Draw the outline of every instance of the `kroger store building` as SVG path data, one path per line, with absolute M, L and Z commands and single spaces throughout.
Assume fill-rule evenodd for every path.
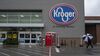
M 31 43 L 34 44 L 38 43 L 37 41 L 38 39 L 42 39 L 45 38 L 46 31 L 47 32 L 49 32 L 56 33 L 58 37 L 59 35 L 59 43 L 63 45 L 74 46 L 72 45 L 77 46 L 79 46 L 81 37 L 84 33 L 85 32 L 84 21 L 84 0 L 4 0 L 0 1 L 0 43 L 2 44 L 3 41 L 8 38 L 18 38 L 19 43 L 22 44 L 27 44 Z

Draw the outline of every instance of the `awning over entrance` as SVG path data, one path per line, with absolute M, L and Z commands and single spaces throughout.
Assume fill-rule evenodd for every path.
M 44 27 L 44 23 L 0 23 L 0 27 Z
M 85 20 L 85 23 L 100 23 L 100 20 Z

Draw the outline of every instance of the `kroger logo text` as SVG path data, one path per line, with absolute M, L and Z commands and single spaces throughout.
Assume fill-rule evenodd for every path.
M 77 16 L 76 12 L 77 13 L 76 11 L 72 6 L 64 4 L 60 4 L 56 6 L 50 10 L 50 18 L 54 23 L 62 25 L 67 25 L 75 21 Z

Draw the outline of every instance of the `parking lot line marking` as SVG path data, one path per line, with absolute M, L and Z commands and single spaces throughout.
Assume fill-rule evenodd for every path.
M 14 52 L 19 54 L 22 55 L 27 56 L 31 56 L 29 55 L 17 52 L 14 51 Z
M 38 50 L 33 49 L 35 52 L 40 52 L 48 54 L 48 51 L 45 51 L 37 49 Z M 28 51 L 32 51 L 33 53 L 32 49 L 28 49 L 26 50 Z M 19 49 L 23 49 L 25 48 L 21 48 Z
M 37 46 L 32 46 L 30 47 L 32 48 L 28 47 L 30 49 L 34 48 L 35 49 L 43 50 L 44 48 L 45 47 Z M 25 47 L 20 46 L 22 47 L 17 47 L 20 48 L 28 48 L 24 46 Z
M 2 50 L 8 51 L 19 54 L 25 56 L 31 56 L 29 55 L 17 52 L 10 50 L 4 49 Z
M 11 56 L 3 52 L 0 52 L 2 54 L 6 56 Z
M 33 53 L 41 56 L 42 55 L 46 55 L 44 54 L 40 54 L 42 53 L 30 51 L 22 49 L 16 49 L 18 50 L 30 53 L 34 54 Z M 14 48 L 9 48 L 12 49 Z
M 48 52 L 48 48 L 42 48 L 44 47 L 39 48 L 41 47 L 37 48 L 33 47 L 32 48 L 28 48 L 28 50 L 32 50 L 32 49 L 37 51 L 38 50 L 40 51 L 38 52 L 43 52 L 45 49 L 45 52 Z M 27 48 L 23 48 L 19 47 L 21 49 L 25 49 Z

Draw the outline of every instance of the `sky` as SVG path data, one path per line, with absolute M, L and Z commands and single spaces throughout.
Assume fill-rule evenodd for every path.
M 85 5 L 85 16 L 100 16 L 100 0 L 84 0 L 85 2 L 84 7 Z

